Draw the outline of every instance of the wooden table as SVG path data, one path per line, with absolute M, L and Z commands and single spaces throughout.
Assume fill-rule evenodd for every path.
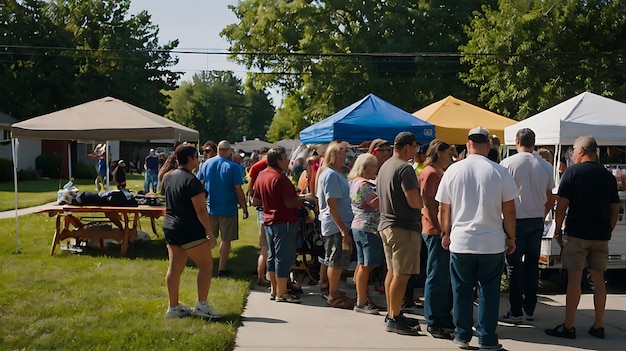
M 152 229 L 156 235 L 156 227 L 155 220 L 165 214 L 165 206 L 153 206 L 141 205 L 134 207 L 110 206 L 86 206 L 56 205 L 41 209 L 34 213 L 46 213 L 51 217 L 56 216 L 56 225 L 54 237 L 51 248 L 51 255 L 53 255 L 56 247 L 61 241 L 70 238 L 77 238 L 85 240 L 93 238 L 100 239 L 112 239 L 121 242 L 121 250 L 120 254 L 123 258 L 126 254 L 129 242 L 133 242 L 137 236 L 137 225 L 141 217 L 150 217 Z M 81 214 L 90 214 L 96 215 L 103 214 L 105 217 L 98 217 L 112 224 L 111 228 L 99 228 L 93 229 L 88 227 L 89 222 L 84 222 L 91 219 L 95 216 L 81 216 Z M 63 218 L 63 225 L 60 224 Z

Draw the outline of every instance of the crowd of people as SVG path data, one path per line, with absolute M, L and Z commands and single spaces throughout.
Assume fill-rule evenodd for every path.
M 575 338 L 574 319 L 580 295 L 580 282 L 586 261 L 596 284 L 594 292 L 596 319 L 587 333 L 604 339 L 603 317 L 607 294 L 602 275 L 607 268 L 608 241 L 617 221 L 619 201 L 615 177 L 597 162 L 597 144 L 591 136 L 580 137 L 573 145 L 573 164 L 564 170 L 557 197 L 552 195 L 554 184 L 550 150 L 535 150 L 535 133 L 527 127 L 518 131 L 516 137 L 516 154 L 500 160 L 499 144 L 484 127 L 469 130 L 465 152 L 459 155 L 455 146 L 438 139 L 421 146 L 411 132 L 401 132 L 390 142 L 379 138 L 370 142 L 366 152 L 347 160 L 352 147 L 344 142 L 331 142 L 321 154 L 314 153 L 298 162 L 298 172 L 293 172 L 294 165 L 283 148 L 261 150 L 250 168 L 247 195 L 257 211 L 260 250 L 257 263 L 257 285 L 269 287 L 270 300 L 287 303 L 302 303 L 290 279 L 303 218 L 298 209 L 313 205 L 317 208 L 323 247 L 320 272 L 320 289 L 329 307 L 348 309 L 367 314 L 386 313 L 385 324 L 386 331 L 407 335 L 422 335 L 418 320 L 404 315 L 408 295 L 412 301 L 412 282 L 417 275 L 424 279 L 424 315 L 428 333 L 437 338 L 447 339 L 466 349 L 475 334 L 482 349 L 501 349 L 496 329 L 499 321 L 514 324 L 533 320 L 537 301 L 539 254 L 546 216 L 555 208 L 556 240 L 562 248 L 562 262 L 568 273 L 567 304 L 564 323 L 544 332 L 556 337 Z M 164 226 L 170 261 L 166 279 L 170 302 L 166 317 L 194 315 L 206 318 L 220 318 L 206 302 L 211 277 L 210 249 L 217 244 L 216 237 L 221 236 L 218 276 L 230 276 L 227 264 L 231 241 L 238 239 L 238 209 L 242 209 L 244 220 L 249 215 L 239 164 L 231 159 L 233 151 L 228 140 L 217 143 L 208 142 L 203 145 L 204 161 L 201 165 L 191 146 L 180 145 L 174 153 L 178 168 L 157 174 L 166 196 L 166 215 Z M 183 263 L 190 256 L 198 266 L 198 300 L 192 310 L 178 302 L 178 289 Z M 376 305 L 370 297 L 369 284 L 376 281 L 376 271 L 383 271 L 386 306 Z M 357 263 L 354 273 L 356 296 L 350 296 L 339 288 L 341 277 L 354 257 Z M 509 283 L 509 311 L 499 316 L 500 286 L 505 264 Z M 475 301 L 478 306 L 477 320 L 473 316 Z

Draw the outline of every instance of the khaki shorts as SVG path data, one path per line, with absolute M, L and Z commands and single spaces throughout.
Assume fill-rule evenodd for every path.
M 383 243 L 387 267 L 392 270 L 394 275 L 411 275 L 420 273 L 420 254 L 422 238 L 420 232 L 396 227 L 388 227 L 379 232 Z
M 209 215 L 211 229 L 216 236 L 221 236 L 221 241 L 229 241 L 238 240 L 238 216 L 221 216 Z
M 564 247 L 561 253 L 561 260 L 564 268 L 576 271 L 582 271 L 587 263 L 589 269 L 599 271 L 607 271 L 609 250 L 607 240 L 589 240 L 568 236 L 566 236 L 567 240 L 564 240 Z

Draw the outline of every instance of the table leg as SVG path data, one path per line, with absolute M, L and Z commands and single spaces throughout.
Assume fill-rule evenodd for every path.
M 61 220 L 60 215 L 57 215 L 56 218 L 56 224 L 54 237 L 52 243 L 50 255 L 52 256 L 54 253 L 56 247 L 59 242 L 59 237 L 61 230 L 60 226 Z

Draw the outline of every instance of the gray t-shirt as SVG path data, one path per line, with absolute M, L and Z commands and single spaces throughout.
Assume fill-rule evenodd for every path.
M 319 200 L 319 204 L 320 212 L 319 217 L 321 224 L 322 235 L 327 236 L 339 233 L 339 228 L 332 218 L 330 212 L 327 202 L 329 198 L 337 198 L 337 207 L 345 227 L 349 229 L 353 219 L 353 215 L 351 207 L 351 201 L 348 180 L 337 171 L 329 167 L 324 170 L 319 176 L 317 192 L 317 196 Z
M 397 227 L 421 232 L 421 209 L 414 209 L 409 206 L 405 196 L 404 191 L 415 189 L 419 189 L 419 185 L 415 171 L 407 162 L 397 157 L 392 157 L 383 164 L 379 171 L 377 179 L 377 187 L 379 199 L 380 220 L 378 229 L 382 230 L 388 227 Z

